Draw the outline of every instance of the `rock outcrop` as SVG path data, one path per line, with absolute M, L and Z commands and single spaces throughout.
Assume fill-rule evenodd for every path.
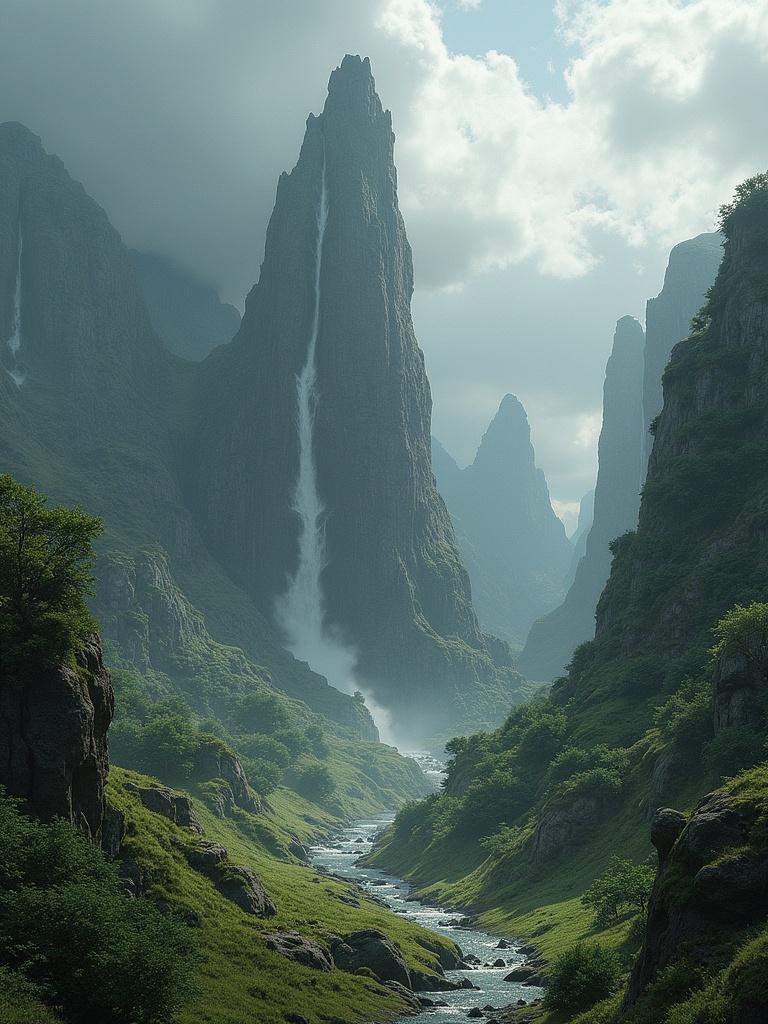
M 632 317 L 624 317 L 617 323 L 612 352 L 607 365 L 603 396 L 603 422 L 598 445 L 598 475 L 595 490 L 593 524 L 587 536 L 584 555 L 576 569 L 573 582 L 562 605 L 532 627 L 519 662 L 521 671 L 531 679 L 550 680 L 562 674 L 577 646 L 593 637 L 597 602 L 610 573 L 611 559 L 610 542 L 636 526 L 644 471 L 642 432 L 643 328 Z
M 246 866 L 231 864 L 227 848 L 215 842 L 199 841 L 193 846 L 177 840 L 175 844 L 182 853 L 192 868 L 209 878 L 221 894 L 234 903 L 246 913 L 261 918 L 269 918 L 277 913 L 276 905 L 266 891 L 258 875 L 251 869 Z
M 370 970 L 382 981 L 397 982 L 409 990 L 412 985 L 410 971 L 398 947 L 380 930 L 373 928 L 366 928 L 334 939 L 331 944 L 331 953 L 335 966 L 350 973 L 354 973 L 363 968 Z
M 78 652 L 75 665 L 30 670 L 29 674 L 3 679 L 0 689 L 0 783 L 9 795 L 20 798 L 29 812 L 44 820 L 61 817 L 75 825 L 96 841 L 100 840 L 105 810 L 104 792 L 108 770 L 107 731 L 113 715 L 114 697 L 109 674 L 103 663 L 99 639 L 95 637 Z
M 713 284 L 723 253 L 722 247 L 723 239 L 719 233 L 704 233 L 677 245 L 671 250 L 662 289 L 658 296 L 648 301 L 646 307 L 646 340 L 644 356 L 643 402 L 645 462 L 652 446 L 651 423 L 660 414 L 663 404 L 662 377 L 674 346 L 688 336 L 692 319 L 704 303 L 707 290 Z
M 562 523 L 553 510 L 544 473 L 536 465 L 526 411 L 514 395 L 506 395 L 484 436 L 472 464 L 461 471 L 446 452 L 433 443 L 437 456 L 433 464 L 438 487 L 452 517 L 461 555 L 469 573 L 474 603 L 481 625 L 487 632 L 519 644 L 523 642 L 532 623 L 563 600 L 563 582 L 573 554 Z
M 234 306 L 222 302 L 214 289 L 189 275 L 162 256 L 131 250 L 130 256 L 153 327 L 170 352 L 183 358 L 196 361 L 205 358 L 214 347 L 230 341 L 240 326 L 240 314 Z
M 436 731 L 466 718 L 493 720 L 512 702 L 519 680 L 507 665 L 499 667 L 481 635 L 447 511 L 435 487 L 430 460 L 430 391 L 409 310 L 413 284 L 411 255 L 397 201 L 391 118 L 376 94 L 368 60 L 347 56 L 331 77 L 323 114 L 309 117 L 298 164 L 280 178 L 259 281 L 248 297 L 242 326 L 233 343 L 214 352 L 205 363 L 195 403 L 201 411 L 189 466 L 188 493 L 205 525 L 208 544 L 237 583 L 254 598 L 264 614 L 271 617 L 298 565 L 301 521 L 293 506 L 298 473 L 297 376 L 306 363 L 317 308 L 315 407 L 312 442 L 319 497 L 325 509 L 323 590 L 327 630 L 355 650 L 357 679 L 384 707 L 406 711 L 398 725 L 421 731 L 420 712 Z M 318 214 L 323 187 L 328 200 L 322 245 L 318 251 Z
M 768 920 L 768 849 L 764 841 L 765 809 L 762 792 L 753 797 L 744 793 L 744 784 L 710 793 L 698 804 L 687 823 L 680 813 L 662 808 L 653 820 L 651 836 L 659 855 L 659 868 L 650 901 L 644 943 L 633 969 L 624 1005 L 632 1006 L 664 967 L 683 957 L 711 970 L 717 963 L 723 945 L 752 926 Z M 768 994 L 762 1011 L 768 1010 Z
M 315 941 L 309 939 L 295 932 L 276 932 L 266 936 L 266 943 L 267 947 L 290 960 L 315 970 L 324 971 L 331 971 L 334 966 L 330 951 L 327 947 Z

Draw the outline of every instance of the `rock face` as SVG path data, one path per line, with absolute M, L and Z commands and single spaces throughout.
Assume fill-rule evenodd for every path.
M 512 642 L 522 643 L 533 621 L 556 606 L 563 597 L 563 582 L 573 553 L 562 523 L 552 509 L 544 473 L 536 467 L 526 412 L 516 396 L 506 395 L 482 440 L 472 465 L 461 471 L 442 448 L 433 464 L 438 487 L 452 517 L 461 554 L 470 574 L 474 604 L 484 630 Z
M 335 965 L 345 971 L 353 973 L 362 968 L 368 968 L 382 981 L 397 982 L 409 990 L 411 986 L 411 976 L 407 965 L 397 946 L 380 930 L 372 928 L 357 931 L 340 938 L 334 939 L 331 945 L 331 952 Z
M 598 449 L 599 468 L 595 491 L 593 524 L 586 539 L 585 553 L 576 570 L 573 583 L 562 605 L 532 627 L 520 660 L 520 668 L 530 679 L 547 680 L 562 675 L 576 647 L 594 636 L 596 605 L 610 572 L 611 561 L 610 542 L 636 526 L 644 468 L 642 445 L 643 421 L 642 406 L 643 353 L 644 335 L 641 325 L 631 317 L 624 317 L 617 323 L 612 352 L 606 368 L 603 404 L 603 420 Z
M 663 404 L 662 377 L 674 346 L 688 336 L 692 318 L 703 305 L 707 289 L 713 284 L 723 253 L 720 233 L 705 233 L 676 245 L 671 251 L 662 289 L 658 296 L 648 301 L 646 308 L 646 343 L 644 355 L 643 401 L 645 462 L 650 454 L 653 439 L 648 430 L 654 418 L 660 414 Z
M 213 842 L 201 841 L 191 846 L 176 840 L 176 844 L 192 868 L 209 878 L 223 896 L 232 901 L 245 912 L 260 918 L 269 918 L 277 913 L 276 905 L 266 891 L 258 875 L 250 868 L 230 863 L 227 849 L 220 844 Z
M 698 804 L 688 822 L 678 812 L 665 809 L 658 811 L 652 826 L 652 840 L 659 853 L 659 869 L 651 897 L 643 946 L 633 969 L 625 1002 L 626 1007 L 633 1005 L 645 989 L 667 965 L 683 955 L 711 969 L 716 952 L 712 936 L 726 940 L 768 917 L 768 850 L 760 836 L 760 824 L 764 828 L 764 805 L 737 792 L 711 792 Z M 758 1021 L 766 1017 L 758 1015 L 739 1019 Z M 767 994 L 761 1012 L 768 1010 Z
M 104 519 L 106 530 L 99 544 L 99 590 L 93 606 L 107 639 L 118 644 L 121 656 L 140 671 L 152 667 L 168 674 L 193 704 L 200 699 L 190 664 L 196 663 L 208 677 L 225 652 L 230 672 L 242 685 L 285 686 L 286 691 L 366 739 L 376 739 L 376 728 L 364 707 L 328 685 L 284 650 L 276 632 L 208 551 L 182 491 L 179 459 L 201 409 L 188 399 L 198 366 L 185 365 L 168 353 L 154 333 L 130 255 L 102 210 L 68 174 L 60 161 L 44 151 L 39 139 L 18 123 L 0 124 L 0 464 L 22 482 L 32 482 L 56 503 L 78 504 Z M 6 340 L 14 335 L 17 304 L 20 308 L 20 345 L 14 357 Z M 13 368 L 24 370 L 21 387 L 10 374 Z M 242 650 L 223 652 L 222 643 Z
M 448 514 L 436 490 L 430 464 L 430 391 L 409 311 L 413 284 L 411 255 L 397 201 L 391 118 L 381 107 L 367 60 L 347 56 L 331 77 L 323 114 L 310 117 L 296 168 L 280 178 L 259 281 L 248 297 L 242 326 L 235 340 L 205 361 L 198 398 L 202 427 L 194 440 L 188 490 L 205 525 L 208 544 L 240 585 L 269 617 L 298 567 L 301 522 L 293 507 L 298 473 L 297 376 L 306 364 L 317 309 L 316 375 L 312 446 L 319 496 L 325 509 L 323 590 L 327 629 L 355 648 L 358 680 L 386 707 L 408 707 L 411 726 L 420 711 L 438 728 L 467 714 L 493 719 L 512 700 L 517 680 L 507 665 L 499 668 L 481 636 Z M 318 255 L 318 214 L 324 184 L 328 216 Z
M 198 361 L 206 357 L 214 347 L 229 342 L 240 326 L 240 314 L 234 306 L 222 303 L 214 289 L 196 280 L 162 256 L 131 250 L 130 256 L 154 330 L 171 352 L 186 359 Z
M 94 637 L 77 656 L 77 668 L 63 667 L 31 672 L 29 678 L 5 678 L 0 689 L 0 783 L 9 795 L 21 798 L 30 812 L 44 820 L 61 817 L 77 826 L 94 839 L 99 841 L 105 812 L 104 790 L 108 769 L 107 731 L 113 715 L 114 697 L 109 674 L 104 666 L 98 639 Z
M 295 932 L 277 932 L 266 936 L 266 944 L 270 949 L 295 962 L 315 970 L 326 971 L 332 970 L 334 965 L 328 948 Z
M 664 406 L 657 423 L 636 535 L 625 538 L 616 554 L 610 581 L 598 605 L 596 638 L 612 642 L 618 652 L 642 646 L 656 657 L 663 651 L 666 665 L 696 648 L 704 653 L 710 645 L 711 628 L 733 604 L 765 599 L 766 533 L 762 511 L 768 495 L 768 472 L 762 455 L 768 435 L 768 304 L 761 282 L 768 274 L 768 250 L 764 243 L 768 214 L 762 191 L 738 206 L 726 223 L 724 257 L 709 299 L 697 322 L 697 331 L 675 347 L 663 378 Z

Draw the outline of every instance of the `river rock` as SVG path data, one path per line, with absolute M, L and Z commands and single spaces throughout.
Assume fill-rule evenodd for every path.
M 516 982 L 520 983 L 525 981 L 534 975 L 535 972 L 533 968 L 525 965 L 522 965 L 515 968 L 505 976 L 504 980 L 508 982 Z

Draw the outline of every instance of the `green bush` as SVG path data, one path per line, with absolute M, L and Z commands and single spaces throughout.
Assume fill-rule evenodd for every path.
M 577 943 L 555 960 L 550 970 L 549 982 L 544 1001 L 546 1008 L 561 1013 L 574 1014 L 588 1009 L 597 1003 L 609 997 L 616 989 L 622 972 L 621 961 L 616 953 L 595 943 Z
M 597 925 L 608 927 L 625 909 L 634 909 L 644 914 L 655 876 L 655 870 L 647 864 L 636 864 L 624 858 L 613 857 L 603 875 L 595 879 L 581 897 L 581 903 L 595 911 Z
M 673 744 L 678 751 L 690 757 L 699 756 L 705 743 L 712 738 L 713 728 L 713 717 L 711 684 L 707 681 L 698 681 L 686 679 L 680 687 L 666 702 L 655 709 L 653 720 L 665 740 Z
M 291 784 L 299 794 L 313 801 L 321 803 L 327 802 L 335 791 L 335 785 L 332 774 L 326 766 L 318 763 L 307 763 L 297 767 L 291 775 Z
M 41 824 L 22 817 L 14 801 L 0 800 L 0 964 L 35 986 L 45 1001 L 56 1007 L 70 1024 L 151 1024 L 168 1020 L 189 995 L 194 956 L 191 934 L 173 915 L 163 915 L 146 899 L 125 896 L 113 865 L 108 864 L 101 853 L 66 823 Z
M 709 770 L 718 781 L 755 766 L 766 758 L 767 753 L 765 736 L 745 726 L 734 726 L 721 730 L 716 737 L 706 745 L 704 752 L 705 762 Z
M 45 497 L 18 483 L 7 475 L 0 475 L 0 668 L 13 671 L 29 670 L 41 664 L 57 664 L 72 657 L 88 635 L 96 629 L 85 602 L 92 589 L 93 540 L 101 530 L 100 521 L 75 508 L 49 508 Z

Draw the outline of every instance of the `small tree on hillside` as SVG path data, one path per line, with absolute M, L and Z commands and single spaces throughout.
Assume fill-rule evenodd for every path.
M 101 529 L 100 521 L 76 508 L 49 508 L 45 497 L 3 474 L 0 478 L 0 666 L 5 669 L 44 662 L 54 663 L 70 656 L 95 626 L 85 602 L 92 589 L 93 541 Z
M 621 971 L 621 963 L 617 954 L 598 944 L 577 943 L 556 959 L 550 971 L 550 978 L 544 1001 L 547 1009 L 570 1015 L 583 1011 L 611 995 L 617 987 Z
M 624 909 L 635 909 L 644 914 L 655 875 L 654 869 L 647 865 L 639 865 L 619 857 L 614 857 L 603 875 L 595 879 L 581 897 L 581 903 L 595 911 L 597 924 L 604 927 L 608 926 L 617 919 Z

